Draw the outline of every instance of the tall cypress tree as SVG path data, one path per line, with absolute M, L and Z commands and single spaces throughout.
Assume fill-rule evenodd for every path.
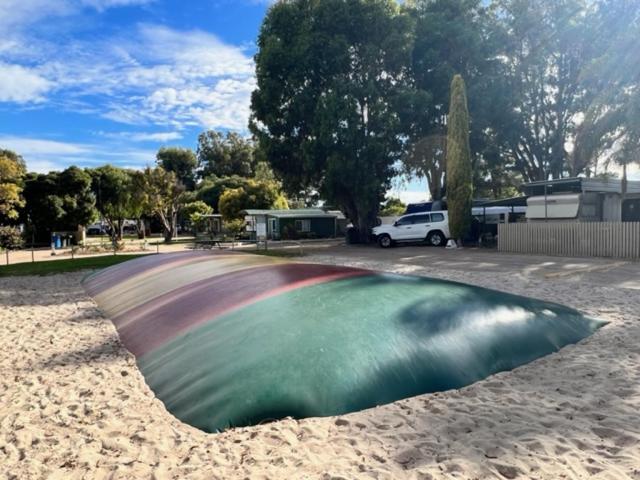
M 471 217 L 473 184 L 469 138 L 469 119 L 465 84 L 463 78 L 459 75 L 455 75 L 452 81 L 447 135 L 446 178 L 448 212 L 451 237 L 460 242 L 468 232 L 471 224 Z

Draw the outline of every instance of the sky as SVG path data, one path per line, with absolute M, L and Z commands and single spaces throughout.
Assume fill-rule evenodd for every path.
M 258 30 L 271 0 L 0 0 L 0 147 L 14 150 L 23 156 L 30 171 L 44 172 L 63 169 L 71 165 L 91 167 L 107 163 L 128 168 L 140 168 L 154 164 L 156 151 L 162 146 L 182 146 L 195 149 L 198 134 L 205 129 L 233 130 L 247 135 L 250 95 L 255 86 L 253 57 Z M 426 184 L 417 181 L 407 182 L 397 181 L 391 194 L 408 202 L 426 199 Z

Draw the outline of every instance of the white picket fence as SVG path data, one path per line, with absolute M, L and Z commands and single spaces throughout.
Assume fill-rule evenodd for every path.
M 576 257 L 607 257 L 631 259 L 640 259 L 640 223 L 636 222 L 620 223 L 522 223 L 500 224 L 498 228 L 498 250 L 506 252 Z

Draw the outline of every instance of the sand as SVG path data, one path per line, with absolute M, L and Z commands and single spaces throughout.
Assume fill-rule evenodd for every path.
M 416 397 L 362 412 L 339 417 L 284 421 L 211 435 L 199 431 L 174 419 L 148 388 L 131 355 L 121 346 L 114 328 L 80 287 L 83 272 L 43 277 L 0 278 L 0 479 L 200 478 L 344 479 L 357 478 L 399 479 L 460 478 L 557 478 L 640 479 L 640 293 L 636 290 L 571 281 L 561 276 L 549 278 L 511 274 L 491 275 L 460 269 L 437 269 L 382 262 L 349 262 L 326 253 L 310 260 L 328 263 L 352 264 L 457 280 L 579 307 L 589 314 L 612 322 L 585 341 L 510 372 L 501 373 L 463 389 Z

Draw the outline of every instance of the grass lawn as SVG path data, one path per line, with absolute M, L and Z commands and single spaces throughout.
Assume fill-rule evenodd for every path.
M 250 250 L 238 250 L 244 253 L 266 256 L 288 258 L 301 257 L 306 255 L 300 252 L 300 250 L 296 249 L 286 250 L 282 249 L 262 250 Z
M 43 261 L 32 263 L 20 263 L 11 265 L 0 266 L 0 277 L 13 276 L 40 275 L 56 274 L 81 270 L 98 269 L 104 268 L 136 258 L 144 255 L 126 254 L 120 255 L 112 255 L 93 257 L 47 261 Z

